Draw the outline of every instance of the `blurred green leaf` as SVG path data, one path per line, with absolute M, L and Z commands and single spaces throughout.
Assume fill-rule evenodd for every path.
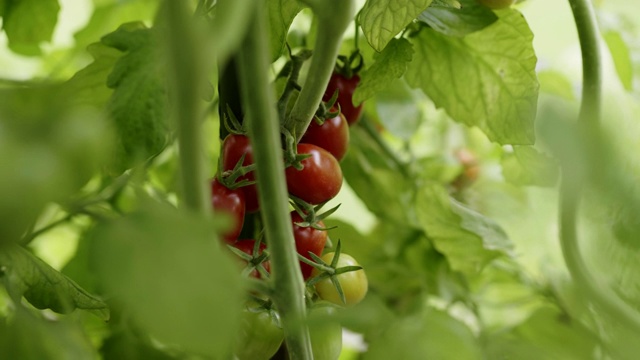
M 420 359 L 457 360 L 484 359 L 478 342 L 468 327 L 444 312 L 430 308 L 425 310 L 420 314 L 408 317 L 387 325 L 386 334 L 370 344 L 368 351 L 363 358 L 367 360 L 374 359 L 400 359 L 407 360 Z
M 85 335 L 81 326 L 67 319 L 59 321 L 46 320 L 31 313 L 25 309 L 19 308 L 9 321 L 0 318 L 0 352 L 5 359 L 35 360 L 52 359 L 95 359 L 98 355 Z
M 167 360 L 178 359 L 181 357 L 175 357 L 158 349 L 152 345 L 150 340 L 143 340 L 132 331 L 124 330 L 120 330 L 105 339 L 100 348 L 100 352 L 104 360 L 136 360 L 140 359 L 149 360 Z
M 175 345 L 187 351 L 215 357 L 228 355 L 231 350 L 234 335 L 238 333 L 243 293 L 243 285 L 238 268 L 228 255 L 223 252 L 216 234 L 218 228 L 210 220 L 191 213 L 179 211 L 168 206 L 149 202 L 145 207 L 123 218 L 99 224 L 93 232 L 92 249 L 92 261 L 95 265 L 101 283 L 109 295 L 117 297 L 140 327 L 162 343 Z
M 512 246 L 504 231 L 493 221 L 453 200 L 441 185 L 428 185 L 421 188 L 416 199 L 416 211 L 419 223 L 432 241 L 436 249 L 445 255 L 452 269 L 470 275 L 479 273 L 490 261 L 511 251 Z
M 405 39 L 392 39 L 382 52 L 374 56 L 375 61 L 371 66 L 361 73 L 361 81 L 353 95 L 353 104 L 359 104 L 387 87 L 394 79 L 398 79 L 404 74 L 411 59 L 413 51 L 411 44 Z
M 540 90 L 560 97 L 567 100 L 572 101 L 576 100 L 575 91 L 572 84 L 565 75 L 560 72 L 552 70 L 545 70 L 537 72 L 538 79 L 540 83 Z
M 101 300 L 87 292 L 69 278 L 55 270 L 41 260 L 19 246 L 5 246 L 0 249 L 0 266 L 3 270 L 3 276 L 6 282 L 5 287 L 14 299 L 20 299 L 22 295 L 34 306 L 39 309 L 49 309 L 61 313 L 67 313 L 77 309 L 89 310 L 105 320 L 109 320 L 109 311 L 107 305 Z
M 297 14 L 302 10 L 302 5 L 296 0 L 268 0 L 268 9 L 270 32 L 270 48 L 271 60 L 274 61 L 281 55 L 285 45 L 289 28 Z
M 375 98 L 375 108 L 379 120 L 385 129 L 398 138 L 407 141 L 414 136 L 419 127 L 423 122 L 423 115 L 420 108 L 416 104 L 426 100 L 421 91 L 410 88 L 403 79 L 397 79 L 385 85 L 385 89 L 380 89 Z
M 165 64 L 161 56 L 158 34 L 155 30 L 147 28 L 142 23 L 129 23 L 121 26 L 114 32 L 103 37 L 101 43 L 126 53 L 117 60 L 107 80 L 107 85 L 114 90 L 107 107 L 116 127 L 119 142 L 113 172 L 118 173 L 161 152 L 169 141 L 168 102 Z
M 435 30 L 449 36 L 463 37 L 474 32 L 481 30 L 497 21 L 498 17 L 488 8 L 479 4 L 476 0 L 459 0 L 462 6 L 458 8 L 453 7 L 431 6 L 418 16 L 418 20 L 423 21 Z
M 559 178 L 560 169 L 557 163 L 554 159 L 537 151 L 534 147 L 528 146 L 513 146 L 513 152 L 504 152 L 501 162 L 503 169 L 503 174 L 506 180 L 516 185 L 534 186 L 551 187 L 555 186 Z
M 415 52 L 413 60 L 409 66 L 405 77 L 411 86 L 422 89 L 434 102 L 436 106 L 444 108 L 454 120 L 470 126 L 477 126 L 493 141 L 503 144 L 533 144 L 535 137 L 533 124 L 535 119 L 538 94 L 538 84 L 535 72 L 536 58 L 532 45 L 533 35 L 522 15 L 514 10 L 505 13 L 497 22 L 482 30 L 461 38 L 448 37 L 431 29 L 424 29 L 415 37 L 411 38 Z
M 634 73 L 632 59 L 629 48 L 626 43 L 621 34 L 616 31 L 610 30 L 603 33 L 603 37 L 612 56 L 617 74 L 624 88 L 628 91 L 633 91 L 633 79 Z
M 507 332 L 497 333 L 487 337 L 487 356 L 491 359 L 508 359 L 515 358 L 524 360 L 543 359 L 555 360 L 588 359 L 594 358 L 598 343 L 597 338 L 586 328 L 579 323 L 552 307 L 547 306 L 541 308 L 534 313 L 523 323 Z
M 393 38 L 410 23 L 431 4 L 432 0 L 368 0 L 362 9 L 360 15 L 360 22 L 365 36 L 372 47 L 377 51 L 381 52 Z
M 18 54 L 30 56 L 35 56 L 41 54 L 40 46 L 42 42 L 46 42 L 51 40 L 58 18 L 58 14 L 60 7 L 57 0 L 19 0 L 4 2 L 2 8 L 3 24 L 3 28 L 9 40 L 9 48 Z

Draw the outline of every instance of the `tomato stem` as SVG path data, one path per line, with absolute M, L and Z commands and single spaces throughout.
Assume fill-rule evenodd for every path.
M 194 34 L 190 25 L 191 17 L 184 2 L 166 1 L 169 29 L 166 33 L 169 47 L 168 52 L 171 65 L 170 73 L 173 77 L 173 82 L 176 105 L 174 115 L 177 120 L 178 130 L 180 166 L 183 203 L 188 209 L 203 213 L 210 211 L 211 203 L 208 199 L 204 151 L 204 141 L 202 137 L 200 99 L 198 91 L 203 60 L 197 46 Z
M 266 238 L 271 256 L 270 260 L 274 293 L 273 301 L 281 315 L 286 344 L 292 359 L 312 359 L 312 354 L 309 333 L 304 321 L 306 310 L 304 297 L 305 289 L 299 267 L 288 206 L 288 197 L 284 174 L 283 152 L 280 142 L 280 127 L 278 115 L 275 106 L 275 98 L 269 82 L 269 58 L 267 32 L 265 21 L 266 14 L 262 6 L 257 6 L 239 56 L 240 78 L 248 132 L 252 142 L 257 182 Z
M 560 188 L 560 237 L 563 255 L 570 274 L 589 298 L 599 307 L 636 332 L 640 331 L 640 314 L 615 295 L 608 287 L 595 279 L 590 272 L 580 252 L 577 235 L 577 219 L 583 184 L 583 180 L 578 176 L 573 175 L 565 167 Z M 569 0 L 577 28 L 581 46 L 583 67 L 583 87 L 579 121 L 587 133 L 592 133 L 598 130 L 601 113 L 601 56 L 598 41 L 598 32 L 596 20 L 593 8 L 589 0 Z
M 309 75 L 291 112 L 285 120 L 285 127 L 295 134 L 296 140 L 300 140 L 312 120 L 324 94 L 335 65 L 341 43 L 342 36 L 352 19 L 355 11 L 355 5 L 354 0 L 332 0 L 328 1 L 314 0 L 300 0 L 310 6 L 318 20 L 318 32 L 308 73 Z

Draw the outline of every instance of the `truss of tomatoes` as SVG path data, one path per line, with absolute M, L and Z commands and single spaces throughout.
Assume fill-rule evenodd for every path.
M 357 76 L 350 79 L 336 73 L 332 77 L 326 90 L 325 99 L 333 98 L 337 107 L 331 107 L 323 120 L 314 119 L 296 147 L 297 154 L 306 156 L 300 162 L 300 169 L 290 166 L 285 169 L 286 183 L 291 196 L 309 207 L 327 202 L 336 196 L 341 189 L 343 178 L 339 162 L 343 159 L 347 152 L 349 144 L 349 126 L 358 120 L 362 106 L 354 107 L 351 101 L 351 97 L 359 80 Z M 253 163 L 253 150 L 249 139 L 246 135 L 232 133 L 224 139 L 221 148 L 220 170 L 223 174 L 236 173 L 235 177 L 231 182 L 218 176 L 211 180 L 211 199 L 214 210 L 227 212 L 233 218 L 232 225 L 222 234 L 222 238 L 238 256 L 247 276 L 258 278 L 267 277 L 270 271 L 270 265 L 265 252 L 267 245 L 254 239 L 241 239 L 240 235 L 244 225 L 246 215 L 259 211 L 258 192 L 253 171 L 239 172 L 240 168 L 250 167 Z M 310 262 L 318 262 L 327 244 L 327 230 L 321 219 L 307 218 L 304 211 L 299 209 L 290 213 L 297 253 Z M 307 280 L 318 275 L 318 270 L 304 261 L 300 261 L 300 268 L 303 278 Z M 319 283 L 319 294 L 328 292 L 327 280 Z M 348 280 L 349 273 L 339 274 L 339 281 Z M 330 300 L 335 302 L 339 295 L 333 294 Z M 354 271 L 362 274 L 358 279 L 365 275 L 363 271 Z M 351 302 L 351 297 L 347 297 L 345 303 Z M 362 298 L 366 292 L 365 283 Z M 345 254 L 345 258 L 352 258 Z

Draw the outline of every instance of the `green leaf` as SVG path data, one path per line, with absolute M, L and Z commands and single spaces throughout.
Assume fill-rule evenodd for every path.
M 139 23 L 123 24 L 117 31 L 103 37 L 101 43 L 126 53 L 117 60 L 107 80 L 107 85 L 114 90 L 108 103 L 107 108 L 116 126 L 119 142 L 113 171 L 118 173 L 161 152 L 169 142 L 168 103 L 166 76 L 166 65 L 159 49 L 160 45 L 157 32 Z
M 569 81 L 565 75 L 557 71 L 551 70 L 545 70 L 537 72 L 538 79 L 540 83 L 540 90 L 547 93 L 558 96 L 569 101 L 576 101 L 575 91 L 571 81 Z
M 375 108 L 380 122 L 384 127 L 389 132 L 400 139 L 407 141 L 414 137 L 424 119 L 423 113 L 417 104 L 426 100 L 424 94 L 419 90 L 413 89 L 409 87 L 404 79 L 398 79 L 388 84 L 375 96 Z
M 627 91 L 633 91 L 633 64 L 629 48 L 620 33 L 616 31 L 610 30 L 603 33 L 603 37 L 605 41 L 613 59 L 617 74 L 622 84 Z
M 432 0 L 368 0 L 362 9 L 360 15 L 360 22 L 365 36 L 372 47 L 377 51 L 382 51 L 393 38 L 410 23 L 431 4 Z
M 436 106 L 444 108 L 453 120 L 460 122 L 469 126 L 477 126 L 493 141 L 503 144 L 532 144 L 535 138 L 534 129 L 538 92 L 538 84 L 535 72 L 536 58 L 532 45 L 533 35 L 522 15 L 514 10 L 507 12 L 491 26 L 462 38 L 448 37 L 430 29 L 423 29 L 413 40 L 415 54 L 405 76 L 410 85 L 420 88 L 433 100 Z
M 364 354 L 363 359 L 368 360 L 385 360 L 389 359 L 418 360 L 428 359 L 449 360 L 479 360 L 484 358 L 478 342 L 469 328 L 465 325 L 444 312 L 430 308 L 417 315 L 409 316 L 389 325 L 385 334 L 370 344 L 368 352 Z
M 411 44 L 405 39 L 393 39 L 384 49 L 381 53 L 376 54 L 374 57 L 375 61 L 371 67 L 361 73 L 361 80 L 353 96 L 353 103 L 356 105 L 373 96 L 378 92 L 386 88 L 393 80 L 401 77 L 405 72 L 408 64 L 411 60 L 413 52 Z
M 480 5 L 476 0 L 461 0 L 462 5 L 460 8 L 448 7 L 436 7 L 432 6 L 427 9 L 418 16 L 418 20 L 423 21 L 435 30 L 446 35 L 458 37 L 464 37 L 464 36 L 483 29 L 494 23 L 498 18 L 495 13 L 485 6 Z
M 51 359 L 96 359 L 98 355 L 89 340 L 80 324 L 71 321 L 67 319 L 60 319 L 55 322 L 36 315 L 23 308 L 18 308 L 9 321 L 5 323 L 4 319 L 0 318 L 0 354 L 6 359 L 34 360 Z
M 551 187 L 555 186 L 559 177 L 559 167 L 553 158 L 540 153 L 533 147 L 529 146 L 514 146 L 512 153 L 506 152 L 504 153 L 501 161 L 503 169 L 503 174 L 506 180 L 516 185 L 526 185 L 546 187 Z
M 117 297 L 126 311 L 141 328 L 162 343 L 178 345 L 185 350 L 216 358 L 226 358 L 231 350 L 233 339 L 239 328 L 240 315 L 244 288 L 239 269 L 222 247 L 216 233 L 220 227 L 213 223 L 210 218 L 187 212 L 181 212 L 167 205 L 147 201 L 143 209 L 119 219 L 99 224 L 93 232 L 91 255 L 100 283 L 109 295 Z
M 489 262 L 498 257 L 507 254 L 511 251 L 512 246 L 504 231 L 495 222 L 451 199 L 441 185 L 428 185 L 419 190 L 415 205 L 418 221 L 431 240 L 438 251 L 445 255 L 452 269 L 469 275 L 479 273 Z
M 87 50 L 95 60 L 77 73 L 65 84 L 74 95 L 72 99 L 76 104 L 83 105 L 90 105 L 101 109 L 105 106 L 113 92 L 107 85 L 107 79 L 115 64 L 123 55 L 121 51 L 104 45 L 100 43 L 95 43 L 90 45 Z
M 19 246 L 8 246 L 0 249 L 0 266 L 3 270 L 6 288 L 14 299 L 19 299 L 22 295 L 34 306 L 39 309 L 49 309 L 61 313 L 67 313 L 77 309 L 89 310 L 105 320 L 109 320 L 109 310 L 106 304 L 101 300 L 87 292 L 74 282 Z
M 15 52 L 22 55 L 33 56 L 40 55 L 40 44 L 51 40 L 58 17 L 60 6 L 57 0 L 13 0 L 4 3 L 3 16 L 3 27 L 9 40 L 9 48 Z
M 270 30 L 270 48 L 271 60 L 274 61 L 281 55 L 285 45 L 289 28 L 297 14 L 302 10 L 301 4 L 296 0 L 268 0 L 268 10 Z
M 507 332 L 500 332 L 487 337 L 487 358 L 494 359 L 504 359 L 515 358 L 523 360 L 545 359 L 556 360 L 577 360 L 593 358 L 599 341 L 591 332 L 577 321 L 549 306 L 545 306 L 539 309 L 523 323 Z

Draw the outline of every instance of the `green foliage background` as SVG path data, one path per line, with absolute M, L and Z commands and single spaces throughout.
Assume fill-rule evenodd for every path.
M 630 0 L 595 1 L 605 52 L 603 134 L 582 144 L 573 125 L 579 103 L 581 81 L 579 46 L 568 3 L 551 0 L 527 1 L 510 10 L 492 12 L 470 0 L 458 1 L 420 1 L 360 0 L 362 32 L 358 40 L 366 65 L 354 101 L 365 102 L 366 122 L 351 129 L 351 148 L 341 165 L 347 182 L 335 202 L 343 205 L 326 223 L 338 226 L 329 234 L 363 265 L 370 280 L 370 292 L 364 302 L 335 316 L 344 328 L 362 335 L 362 342 L 345 342 L 342 359 L 633 359 L 639 350 L 636 335 L 582 295 L 582 286 L 567 274 L 558 240 L 558 159 L 569 159 L 579 168 L 587 168 L 590 181 L 579 229 L 584 256 L 592 272 L 629 305 L 640 311 L 640 227 L 636 179 L 639 175 L 640 47 L 640 4 Z M 0 54 L 0 215 L 0 353 L 16 359 L 49 359 L 226 358 L 239 327 L 244 284 L 231 258 L 218 243 L 216 235 L 229 219 L 216 215 L 213 220 L 176 210 L 179 199 L 178 161 L 167 64 L 157 0 L 0 1 L 3 29 Z M 284 63 L 285 39 L 297 50 L 297 37 L 312 29 L 305 41 L 310 46 L 315 35 L 310 12 L 294 0 L 268 0 L 274 75 Z M 206 138 L 209 176 L 217 171 L 219 119 L 215 110 L 217 75 L 214 60 L 202 80 L 203 109 L 208 109 L 201 131 Z M 244 33 L 246 1 L 219 10 L 237 23 L 221 22 L 204 31 L 205 38 L 216 39 L 222 31 L 231 35 L 204 48 L 224 60 L 234 51 Z M 477 155 L 480 179 L 462 189 L 451 185 L 464 169 L 454 154 L 463 147 Z M 352 29 L 345 34 L 342 53 L 347 56 L 355 44 Z

